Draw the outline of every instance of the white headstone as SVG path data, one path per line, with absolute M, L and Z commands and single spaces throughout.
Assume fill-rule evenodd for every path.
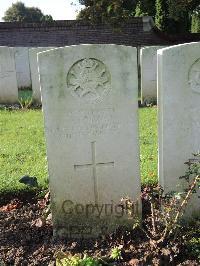
M 184 175 L 187 168 L 184 164 L 188 159 L 193 158 L 192 154 L 200 151 L 200 68 L 200 43 L 190 43 L 175 46 L 164 49 L 158 51 L 158 82 L 159 90 L 158 95 L 159 117 L 159 177 L 161 185 L 164 187 L 165 191 L 181 191 L 185 184 L 178 178 Z M 193 202 L 189 207 L 190 211 L 200 211 L 200 200 L 197 195 L 194 195 Z
M 29 48 L 27 47 L 14 47 L 15 55 L 15 63 L 16 67 L 17 77 L 18 88 L 31 87 L 30 69 L 29 62 L 29 56 L 28 52 Z
M 37 54 L 40 52 L 46 51 L 50 49 L 52 49 L 52 47 L 37 47 L 39 48 L 35 48 L 29 49 L 29 54 L 30 68 L 32 84 L 32 89 L 33 93 L 32 97 L 34 102 L 41 103 L 41 94 L 40 90 L 39 73 L 38 69 Z
M 54 230 L 54 235 L 63 235 L 71 237 L 89 237 L 98 235 L 116 228 L 120 224 L 126 224 L 133 223 L 132 219 L 127 219 L 127 207 L 120 205 L 121 198 L 128 196 L 135 200 L 133 217 L 139 212 L 140 206 L 139 197 L 140 193 L 139 160 L 138 118 L 137 111 L 138 107 L 137 90 L 138 86 L 137 65 L 137 48 L 113 45 L 80 45 L 55 49 L 47 52 L 39 53 L 38 57 L 45 123 L 49 171 L 53 214 Z
M 151 47 L 146 47 L 141 49 L 140 52 L 141 72 L 141 97 L 142 103 L 147 104 L 157 102 L 157 51 L 165 46 L 149 46 Z
M 14 56 L 14 52 L 12 48 L 6 47 L 0 47 L 0 103 L 16 103 L 18 100 L 18 92 L 16 74 Z

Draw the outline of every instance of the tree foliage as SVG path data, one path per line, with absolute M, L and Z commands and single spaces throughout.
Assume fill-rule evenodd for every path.
M 187 32 L 191 31 L 192 18 L 195 8 L 196 10 L 200 3 L 199 0 L 168 0 L 169 4 L 168 9 L 168 15 L 174 23 L 176 27 L 177 32 Z
M 156 0 L 156 19 L 155 17 L 156 26 L 163 31 L 169 32 L 172 33 L 181 33 L 190 32 L 191 30 L 192 19 L 192 15 L 194 11 L 198 6 L 199 4 L 199 0 L 166 0 L 168 1 L 160 0 Z
M 154 19 L 156 11 L 155 5 L 155 1 L 157 0 L 137 0 L 137 3 L 135 11 L 135 15 L 136 17 L 141 16 L 152 16 Z
M 191 31 L 194 33 L 200 33 L 200 4 L 193 12 L 192 16 L 192 20 Z
M 44 15 L 40 9 L 35 7 L 26 7 L 23 2 L 19 2 L 12 4 L 12 5 L 5 13 L 5 17 L 4 15 L 3 20 L 6 22 L 31 22 L 48 21 L 52 21 L 53 19 L 51 15 Z
M 168 13 L 167 15 L 168 7 L 168 2 L 165 0 L 156 0 L 156 10 L 155 23 L 158 28 L 162 31 L 166 31 L 167 29 L 167 23 Z
M 126 18 L 130 18 L 136 16 L 152 16 L 155 20 L 156 26 L 161 30 L 166 32 L 175 33 L 181 33 L 190 31 L 191 29 L 192 19 L 195 28 L 197 28 L 198 22 L 198 16 L 194 14 L 194 10 L 199 6 L 199 0 L 109 0 L 111 1 L 103 0 L 79 0 L 79 4 L 85 5 L 85 8 L 81 10 L 77 18 L 82 19 L 89 20 L 95 22 L 111 22 L 116 21 L 120 22 Z
M 136 5 L 136 1 L 134 0 L 114 0 L 110 1 L 104 0 L 79 0 L 80 4 L 85 5 L 85 7 L 83 10 L 82 9 L 78 15 L 78 19 L 84 19 L 89 20 L 95 22 L 105 22 L 110 21 L 108 22 L 118 21 L 121 19 L 132 17 L 134 16 L 134 12 Z

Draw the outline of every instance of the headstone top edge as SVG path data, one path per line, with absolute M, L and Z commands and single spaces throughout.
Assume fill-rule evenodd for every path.
M 175 45 L 169 46 L 165 48 L 160 49 L 158 50 L 158 54 L 163 55 L 165 53 L 170 53 L 172 51 L 179 50 L 181 48 L 185 48 L 191 46 L 189 47 L 196 48 L 200 48 L 200 42 L 190 42 L 192 43 L 187 43 Z
M 47 47 L 49 46 L 45 47 L 46 46 L 42 47 L 39 47 L 29 48 L 29 51 L 33 51 L 39 49 L 49 49 L 47 48 L 51 49 L 55 49 L 57 47 L 53 48 L 52 46 Z
M 127 50 L 135 50 L 135 52 L 137 52 L 137 48 L 135 47 L 122 45 L 112 44 L 82 44 L 78 45 L 74 45 L 61 47 L 50 48 L 49 50 L 40 52 L 38 54 L 40 57 L 42 54 L 45 55 L 51 52 L 62 51 L 66 50 L 67 49 L 75 49 L 80 47 L 81 48 L 85 47 L 86 48 L 92 47 L 99 48 L 103 47 L 112 48 L 119 48 Z
M 163 50 L 165 48 L 169 47 L 166 45 L 154 45 L 152 46 L 146 46 L 141 48 L 141 51 L 144 51 L 145 50 L 157 48 L 162 49 L 162 48 L 158 48 L 161 47 L 163 47 Z

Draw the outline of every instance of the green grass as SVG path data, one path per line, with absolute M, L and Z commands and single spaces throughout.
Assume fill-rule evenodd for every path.
M 18 181 L 20 177 L 27 174 L 31 176 L 35 176 L 38 178 L 39 182 L 42 187 L 46 186 L 45 180 L 47 179 L 47 167 L 45 146 L 44 135 L 42 112 L 40 110 L 20 111 L 8 111 L 0 110 L 0 167 L 1 165 L 0 174 L 0 191 L 9 191 L 23 189 L 24 185 L 20 184 Z
M 157 132 L 157 108 L 155 107 L 148 108 L 150 107 L 146 108 L 140 108 L 139 111 L 140 134 L 140 162 L 141 174 L 142 184 L 154 184 L 156 183 L 158 178 L 157 173 L 158 152 L 158 148 L 157 139 L 158 139 Z
M 5 191 L 21 190 L 26 187 L 18 182 L 19 178 L 24 175 L 37 176 L 39 183 L 42 188 L 46 188 L 47 184 L 46 180 L 48 175 L 47 170 L 46 152 L 45 145 L 44 132 L 42 111 L 40 110 L 12 111 L 0 110 L 0 167 L 1 165 L 0 174 L 0 192 Z M 156 128 L 157 124 L 156 117 L 157 108 L 139 108 L 140 122 L 140 139 L 141 153 L 140 157 L 141 161 L 141 175 L 143 184 L 155 183 L 157 180 L 157 132 Z

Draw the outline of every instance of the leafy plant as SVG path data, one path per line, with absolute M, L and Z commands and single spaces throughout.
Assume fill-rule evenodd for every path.
M 190 239 L 187 243 L 187 248 L 190 254 L 196 258 L 200 261 L 200 237 L 198 238 L 194 237 Z
M 19 97 L 18 101 L 22 109 L 27 109 L 31 107 L 32 103 L 32 92 L 29 87 L 21 89 L 19 91 Z
M 192 194 L 197 192 L 197 190 L 200 186 L 200 160 L 197 158 L 191 159 L 186 162 L 188 166 L 188 170 L 184 176 L 180 177 L 180 179 L 185 179 L 187 182 L 187 188 L 182 192 L 172 192 L 164 195 L 164 191 L 161 186 L 155 187 L 149 187 L 145 188 L 142 194 L 142 198 L 150 204 L 150 214 L 145 220 L 143 224 L 139 223 L 135 224 L 133 228 L 139 227 L 144 233 L 148 239 L 152 252 L 146 259 L 149 262 L 156 258 L 163 261 L 167 264 L 173 262 L 175 257 L 179 252 L 179 248 L 177 242 L 178 234 L 181 238 L 180 232 L 181 224 L 181 218 L 182 218 Z M 128 198 L 122 200 L 126 200 L 127 206 L 131 206 L 132 201 Z
M 81 257 L 82 256 L 78 254 L 71 256 L 73 255 L 62 252 L 58 252 L 56 255 L 56 266 L 99 266 L 103 265 L 99 262 L 99 260 L 93 258 L 85 254 L 82 259 Z
M 30 108 L 30 107 L 32 103 L 32 98 L 26 98 L 26 99 L 21 97 L 21 98 L 18 99 L 20 105 L 22 109 L 26 109 Z
M 113 248 L 112 248 L 111 252 L 111 256 L 110 257 L 115 260 L 120 260 L 122 257 L 122 249 L 121 251 L 122 247 L 115 247 Z
M 189 224 L 188 222 L 185 227 L 187 232 L 186 231 L 186 235 L 184 236 L 186 247 L 185 251 L 186 250 L 189 256 L 193 259 L 195 259 L 194 258 L 200 262 L 200 220 L 197 216 L 196 219 L 192 220 Z

